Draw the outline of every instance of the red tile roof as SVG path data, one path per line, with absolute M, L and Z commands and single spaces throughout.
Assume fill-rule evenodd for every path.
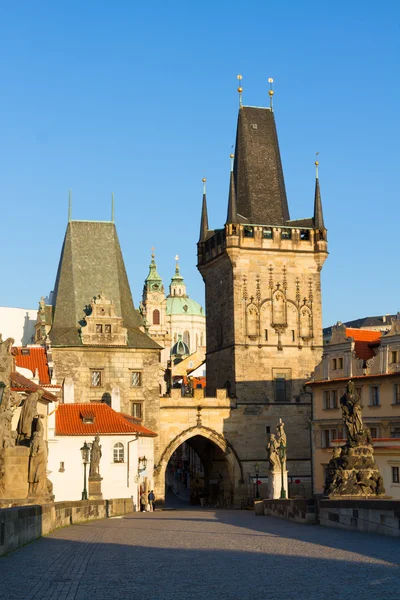
M 21 374 L 17 372 L 12 372 L 10 376 L 11 386 L 12 391 L 21 392 L 23 391 L 28 392 L 35 392 L 38 390 L 43 388 L 32 381 L 28 379 Z M 56 396 L 51 393 L 47 391 L 43 390 L 44 392 L 43 398 L 47 401 L 52 402 L 57 400 Z
M 381 336 L 381 332 L 379 331 L 356 329 L 350 328 L 346 328 L 346 336 L 354 339 L 355 345 L 355 353 L 357 358 L 365 360 L 372 358 L 375 354 L 373 350 L 372 345 L 377 342 L 379 343 Z
M 106 404 L 102 403 L 93 402 L 91 403 L 82 403 L 60 404 L 56 412 L 56 423 L 55 434 L 60 436 L 67 435 L 80 435 L 78 436 L 91 435 L 138 434 L 142 436 L 156 436 L 156 433 L 137 423 L 127 419 L 124 415 L 115 411 Z M 93 419 L 93 423 L 84 423 L 84 419 Z
M 38 369 L 40 383 L 44 385 L 50 384 L 50 379 L 48 366 L 46 352 L 44 347 L 32 347 L 28 348 L 24 347 L 13 347 L 13 353 L 15 360 L 15 364 L 19 367 L 29 369 L 34 376 L 36 369 Z

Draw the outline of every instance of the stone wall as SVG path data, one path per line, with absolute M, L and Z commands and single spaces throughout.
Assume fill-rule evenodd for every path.
M 337 500 L 310 498 L 312 499 L 263 500 L 255 504 L 255 514 L 276 517 L 301 523 L 318 524 L 322 526 L 352 531 L 357 531 L 400 537 L 400 501 L 358 499 L 360 500 Z
M 133 511 L 132 499 L 128 498 L 121 499 L 66 502 L 60 502 L 52 504 L 38 505 L 0 509 L 0 556 L 8 553 L 47 534 L 60 527 L 128 513 Z

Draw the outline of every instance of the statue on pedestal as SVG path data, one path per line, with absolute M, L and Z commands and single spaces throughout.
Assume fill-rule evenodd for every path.
M 26 399 L 22 407 L 17 429 L 18 437 L 16 442 L 20 445 L 29 445 L 32 438 L 32 426 L 34 418 L 38 416 L 37 405 L 38 401 L 43 397 L 43 390 L 39 390 L 36 392 L 30 393 Z
M 47 483 L 47 462 L 48 456 L 47 445 L 43 437 L 43 426 L 39 426 L 33 434 L 33 440 L 30 449 L 29 467 L 28 476 L 29 489 L 28 492 L 29 496 L 39 496 L 47 494 L 48 490 Z
M 384 495 L 385 491 L 382 478 L 374 459 L 371 432 L 363 423 L 360 401 L 353 382 L 349 381 L 346 388 L 346 392 L 340 400 L 342 415 L 347 434 L 347 441 L 345 445 L 334 448 L 332 457 L 328 465 L 324 493 L 330 497 L 339 496 L 354 496 L 375 497 Z
M 96 478 L 100 478 L 99 468 L 100 460 L 102 456 L 100 441 L 99 435 L 96 435 L 91 447 L 90 460 L 89 477 Z
M 267 448 L 267 459 L 269 462 L 269 471 L 276 471 L 280 469 L 280 464 L 278 452 L 278 443 L 276 438 L 274 434 L 270 434 L 269 440 Z

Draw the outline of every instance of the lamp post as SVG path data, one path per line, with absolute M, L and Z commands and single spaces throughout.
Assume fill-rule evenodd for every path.
M 286 491 L 284 485 L 284 464 L 286 456 L 286 447 L 284 443 L 282 438 L 281 437 L 280 443 L 278 447 L 278 453 L 280 461 L 281 467 L 281 491 L 280 498 L 282 499 L 286 499 Z
M 4 391 L 6 387 L 6 383 L 2 381 L 0 381 L 0 406 L 2 403 Z
M 85 440 L 84 444 L 80 450 L 81 451 L 83 466 L 84 464 L 84 485 L 82 495 L 82 500 L 86 500 L 88 499 L 87 494 L 86 475 L 87 465 L 90 461 L 90 447 Z
M 258 499 L 260 498 L 259 491 L 259 482 L 258 484 L 259 478 L 259 462 L 255 463 L 254 467 L 256 474 L 256 492 L 255 496 L 257 500 Z

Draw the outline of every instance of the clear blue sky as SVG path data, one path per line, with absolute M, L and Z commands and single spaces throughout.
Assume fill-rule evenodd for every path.
M 2 247 L 0 305 L 35 308 L 40 297 L 52 290 L 67 219 L 68 189 L 73 191 L 73 218 L 103 220 L 110 219 L 111 192 L 115 191 L 117 227 L 136 306 L 140 299 L 153 244 L 159 269 L 167 287 L 174 270 L 174 256 L 178 254 L 190 297 L 204 303 L 204 286 L 195 266 L 202 190 L 201 178 L 206 175 L 210 227 L 222 227 L 226 214 L 231 146 L 234 142 L 238 104 L 236 74 L 243 74 L 244 104 L 268 105 L 268 76 L 275 79 L 275 111 L 289 203 L 292 219 L 312 216 L 315 151 L 320 151 L 320 179 L 330 255 L 323 269 L 324 325 L 372 314 L 392 313 L 400 309 L 398 266 L 399 208 L 400 2 L 356 1 L 348 2 L 184 1 L 112 2 L 90 1 L 2 3 L 0 11 L 0 155 Z

